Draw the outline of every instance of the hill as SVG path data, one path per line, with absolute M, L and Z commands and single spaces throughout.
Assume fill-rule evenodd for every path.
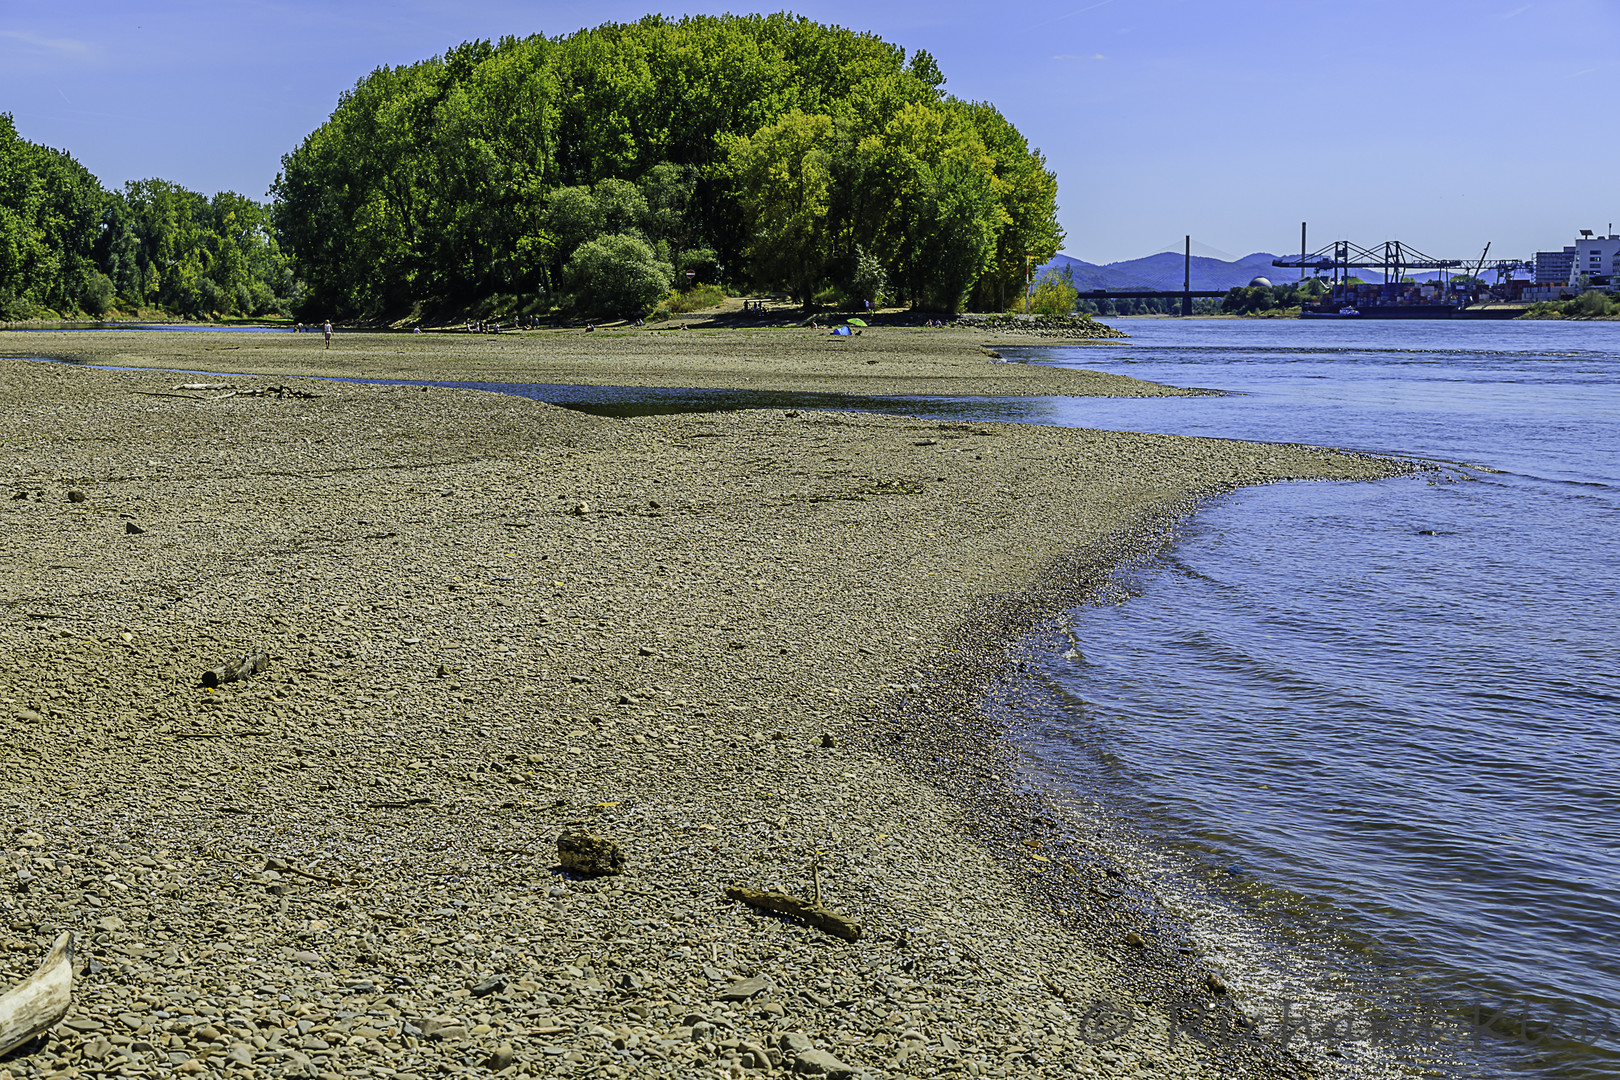
M 1178 290 L 1184 285 L 1184 254 L 1174 252 L 1164 252 L 1137 259 L 1099 265 L 1060 254 L 1037 270 L 1037 277 L 1072 267 L 1074 284 L 1083 291 L 1097 289 L 1151 289 Z M 1263 276 L 1275 282 L 1297 279 L 1298 271 L 1274 267 L 1270 264 L 1276 256 L 1269 253 L 1257 252 L 1231 262 L 1195 255 L 1191 260 L 1191 288 L 1195 290 L 1223 290 L 1238 286 L 1247 286 L 1254 277 Z

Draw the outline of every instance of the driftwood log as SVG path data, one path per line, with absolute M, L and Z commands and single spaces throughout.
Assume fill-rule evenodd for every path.
M 247 679 L 269 667 L 269 657 L 263 647 L 256 647 L 243 654 L 239 659 L 203 673 L 202 682 L 203 687 L 216 687 L 224 683 Z
M 859 940 L 861 933 L 860 924 L 813 901 L 774 891 L 761 891 L 739 886 L 726 888 L 725 895 L 729 898 L 759 909 L 793 916 L 824 933 L 852 942 Z
M 57 939 L 48 955 L 34 973 L 0 998 L 0 1055 L 6 1054 L 53 1027 L 67 1014 L 71 1001 L 73 936 L 65 931 Z

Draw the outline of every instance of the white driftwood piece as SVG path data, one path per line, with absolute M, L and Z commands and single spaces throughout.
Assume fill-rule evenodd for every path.
M 67 1014 L 71 1001 L 73 937 L 70 931 L 59 936 L 48 955 L 34 973 L 0 998 L 0 1055 L 7 1053 L 56 1025 Z

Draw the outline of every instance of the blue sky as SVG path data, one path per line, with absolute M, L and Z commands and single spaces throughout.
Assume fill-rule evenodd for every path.
M 1042 150 L 1058 175 L 1067 254 L 1095 263 L 1179 248 L 1189 232 L 1199 253 L 1227 256 L 1297 249 L 1300 221 L 1309 221 L 1312 248 L 1341 237 L 1366 245 L 1396 238 L 1438 257 L 1473 257 L 1490 240 L 1494 258 L 1569 244 L 1578 229 L 1620 224 L 1620 49 L 1620 0 L 1331 0 L 1101 0 L 857 3 L 802 3 L 791 10 L 817 20 L 873 32 L 909 50 L 930 50 L 957 96 L 992 101 Z M 154 175 L 206 193 L 229 189 L 263 199 L 284 155 L 330 114 L 340 93 L 377 66 L 417 62 L 469 39 L 560 32 L 646 15 L 654 3 L 520 3 L 513 0 L 330 0 L 34 3 L 0 0 L 0 111 L 11 113 L 23 138 L 68 150 L 110 187 Z M 778 9 L 695 3 L 657 9 L 668 15 Z

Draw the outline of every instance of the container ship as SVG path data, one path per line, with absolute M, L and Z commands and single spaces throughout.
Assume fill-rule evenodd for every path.
M 1456 317 L 1473 298 L 1461 291 L 1450 296 L 1435 283 L 1398 283 L 1384 284 L 1352 282 L 1333 285 L 1326 297 L 1316 304 L 1302 307 L 1301 318 L 1317 318 L 1444 319 Z

